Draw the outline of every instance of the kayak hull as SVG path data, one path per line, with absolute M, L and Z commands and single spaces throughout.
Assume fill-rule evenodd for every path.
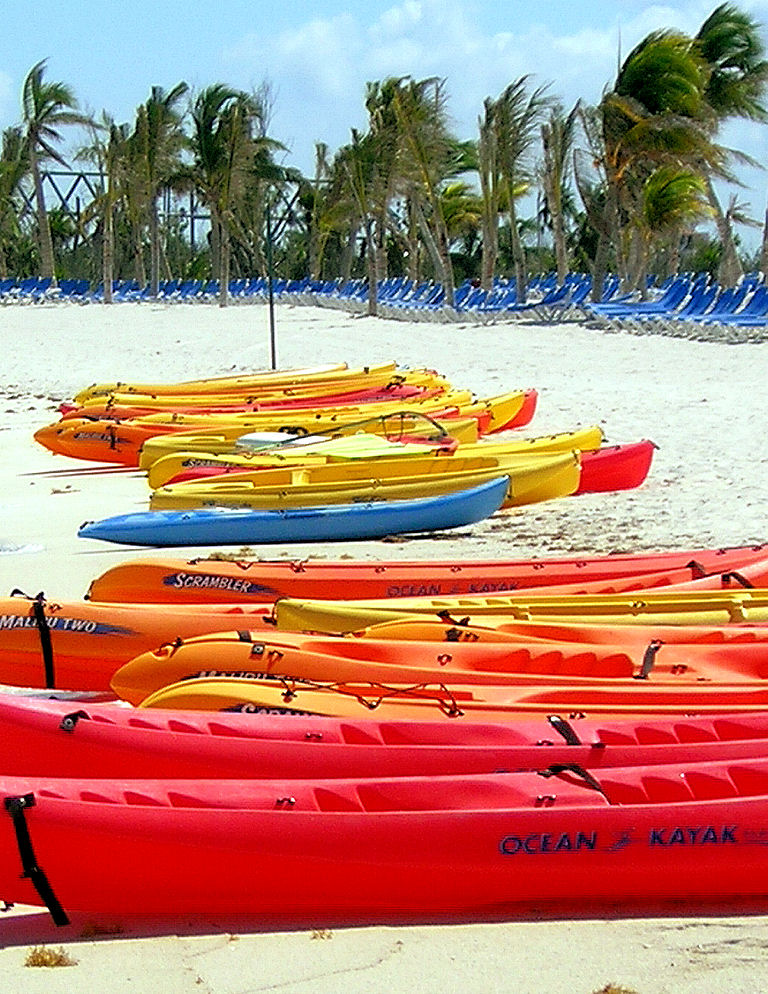
M 564 895 L 577 895 L 581 915 L 610 904 L 616 916 L 650 903 L 760 900 L 768 894 L 768 851 L 763 843 L 768 816 L 766 761 L 605 770 L 596 777 L 571 768 L 479 776 L 327 781 L 140 780 L 117 782 L 0 777 L 0 889 L 9 901 L 48 906 L 60 925 L 76 912 L 112 922 L 148 915 L 174 920 L 186 916 L 256 916 L 263 925 L 278 920 L 309 927 L 525 917 L 542 908 L 562 913 Z M 19 821 L 33 849 L 31 870 L 18 838 Z
M 186 511 L 152 511 L 121 515 L 85 524 L 77 531 L 80 537 L 134 545 L 173 546 L 221 544 L 260 544 L 346 540 L 381 538 L 391 534 L 441 530 L 473 524 L 491 515 L 503 504 L 510 481 L 504 476 L 469 489 L 438 497 L 265 511 L 229 508 L 217 508 Z

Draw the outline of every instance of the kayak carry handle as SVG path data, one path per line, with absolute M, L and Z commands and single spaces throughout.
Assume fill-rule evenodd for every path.
M 566 764 L 553 764 L 544 770 L 536 771 L 538 775 L 547 778 L 553 777 L 565 772 L 569 772 L 574 774 L 583 781 L 586 786 L 606 796 L 603 788 L 596 778 L 579 764 Z
M 645 651 L 640 672 L 634 675 L 634 679 L 643 680 L 648 679 L 655 662 L 656 656 L 659 650 L 664 644 L 663 640 L 659 639 L 653 639 L 649 644 Z
M 50 628 L 45 613 L 46 598 L 42 591 L 33 597 L 31 597 L 16 587 L 11 593 L 11 597 L 18 596 L 24 597 L 31 601 L 32 607 L 32 613 L 39 635 L 44 668 L 45 684 L 46 689 L 54 689 L 56 685 L 52 642 Z
M 37 863 L 24 811 L 36 805 L 36 801 L 33 792 L 24 795 L 8 796 L 4 797 L 4 805 L 13 822 L 19 854 L 23 869 L 22 877 L 30 880 L 51 916 L 57 926 L 69 925 L 69 918 L 57 898 L 44 872 Z
M 60 721 L 59 728 L 67 733 L 71 733 L 75 728 L 79 720 L 82 719 L 90 720 L 90 715 L 85 711 L 81 709 L 64 716 Z

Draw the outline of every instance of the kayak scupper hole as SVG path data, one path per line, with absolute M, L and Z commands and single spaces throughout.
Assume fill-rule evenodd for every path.
M 176 719 L 170 719 L 168 722 L 168 728 L 170 731 L 187 733 L 199 733 L 200 730 L 198 726 Z

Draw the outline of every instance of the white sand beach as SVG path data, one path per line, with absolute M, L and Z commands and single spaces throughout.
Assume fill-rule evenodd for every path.
M 650 438 L 659 446 L 648 481 L 636 491 L 576 497 L 508 512 L 451 533 L 402 541 L 251 548 L 251 554 L 269 558 L 493 558 L 734 545 L 767 541 L 768 437 L 767 344 L 734 344 L 597 330 L 578 324 L 503 323 L 483 325 L 376 320 L 339 311 L 281 304 L 277 309 L 277 365 L 287 367 L 343 360 L 354 366 L 394 359 L 404 366 L 435 368 L 454 383 L 486 396 L 529 386 L 539 390 L 538 410 L 525 435 L 538 435 L 598 423 L 612 443 Z M 17 908 L 0 915 L 0 980 L 8 991 L 52 993 L 72 989 L 149 992 L 338 992 L 396 991 L 540 994 L 590 994 L 611 982 L 645 994 L 756 994 L 764 989 L 766 917 L 687 914 L 665 919 L 584 920 L 274 933 L 204 922 L 176 923 L 173 936 L 147 924 L 115 934 L 95 934 L 85 921 L 57 931 L 44 912 Z M 0 306 L 3 365 L 0 386 L 0 591 L 43 592 L 50 599 L 82 599 L 90 580 L 117 562 L 148 553 L 76 537 L 81 522 L 146 507 L 148 489 L 141 473 L 109 470 L 48 453 L 32 440 L 33 430 L 57 418 L 57 404 L 93 381 L 163 382 L 270 367 L 268 312 L 263 305 L 123 304 L 117 306 L 46 304 Z M 64 947 L 78 965 L 49 970 L 23 966 L 30 948 L 41 943 Z M 167 553 L 190 558 L 210 549 L 183 549 Z

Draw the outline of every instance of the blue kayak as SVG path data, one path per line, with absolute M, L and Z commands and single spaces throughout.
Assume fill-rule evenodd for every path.
M 468 525 L 484 519 L 499 509 L 507 494 L 510 478 L 503 476 L 472 488 L 436 497 L 386 501 L 375 501 L 285 510 L 256 510 L 219 507 L 208 509 L 181 511 L 150 511 L 130 513 L 83 524 L 77 536 L 132 545 L 163 546 L 184 546 L 335 541 L 379 538 L 394 534 L 443 530 Z

